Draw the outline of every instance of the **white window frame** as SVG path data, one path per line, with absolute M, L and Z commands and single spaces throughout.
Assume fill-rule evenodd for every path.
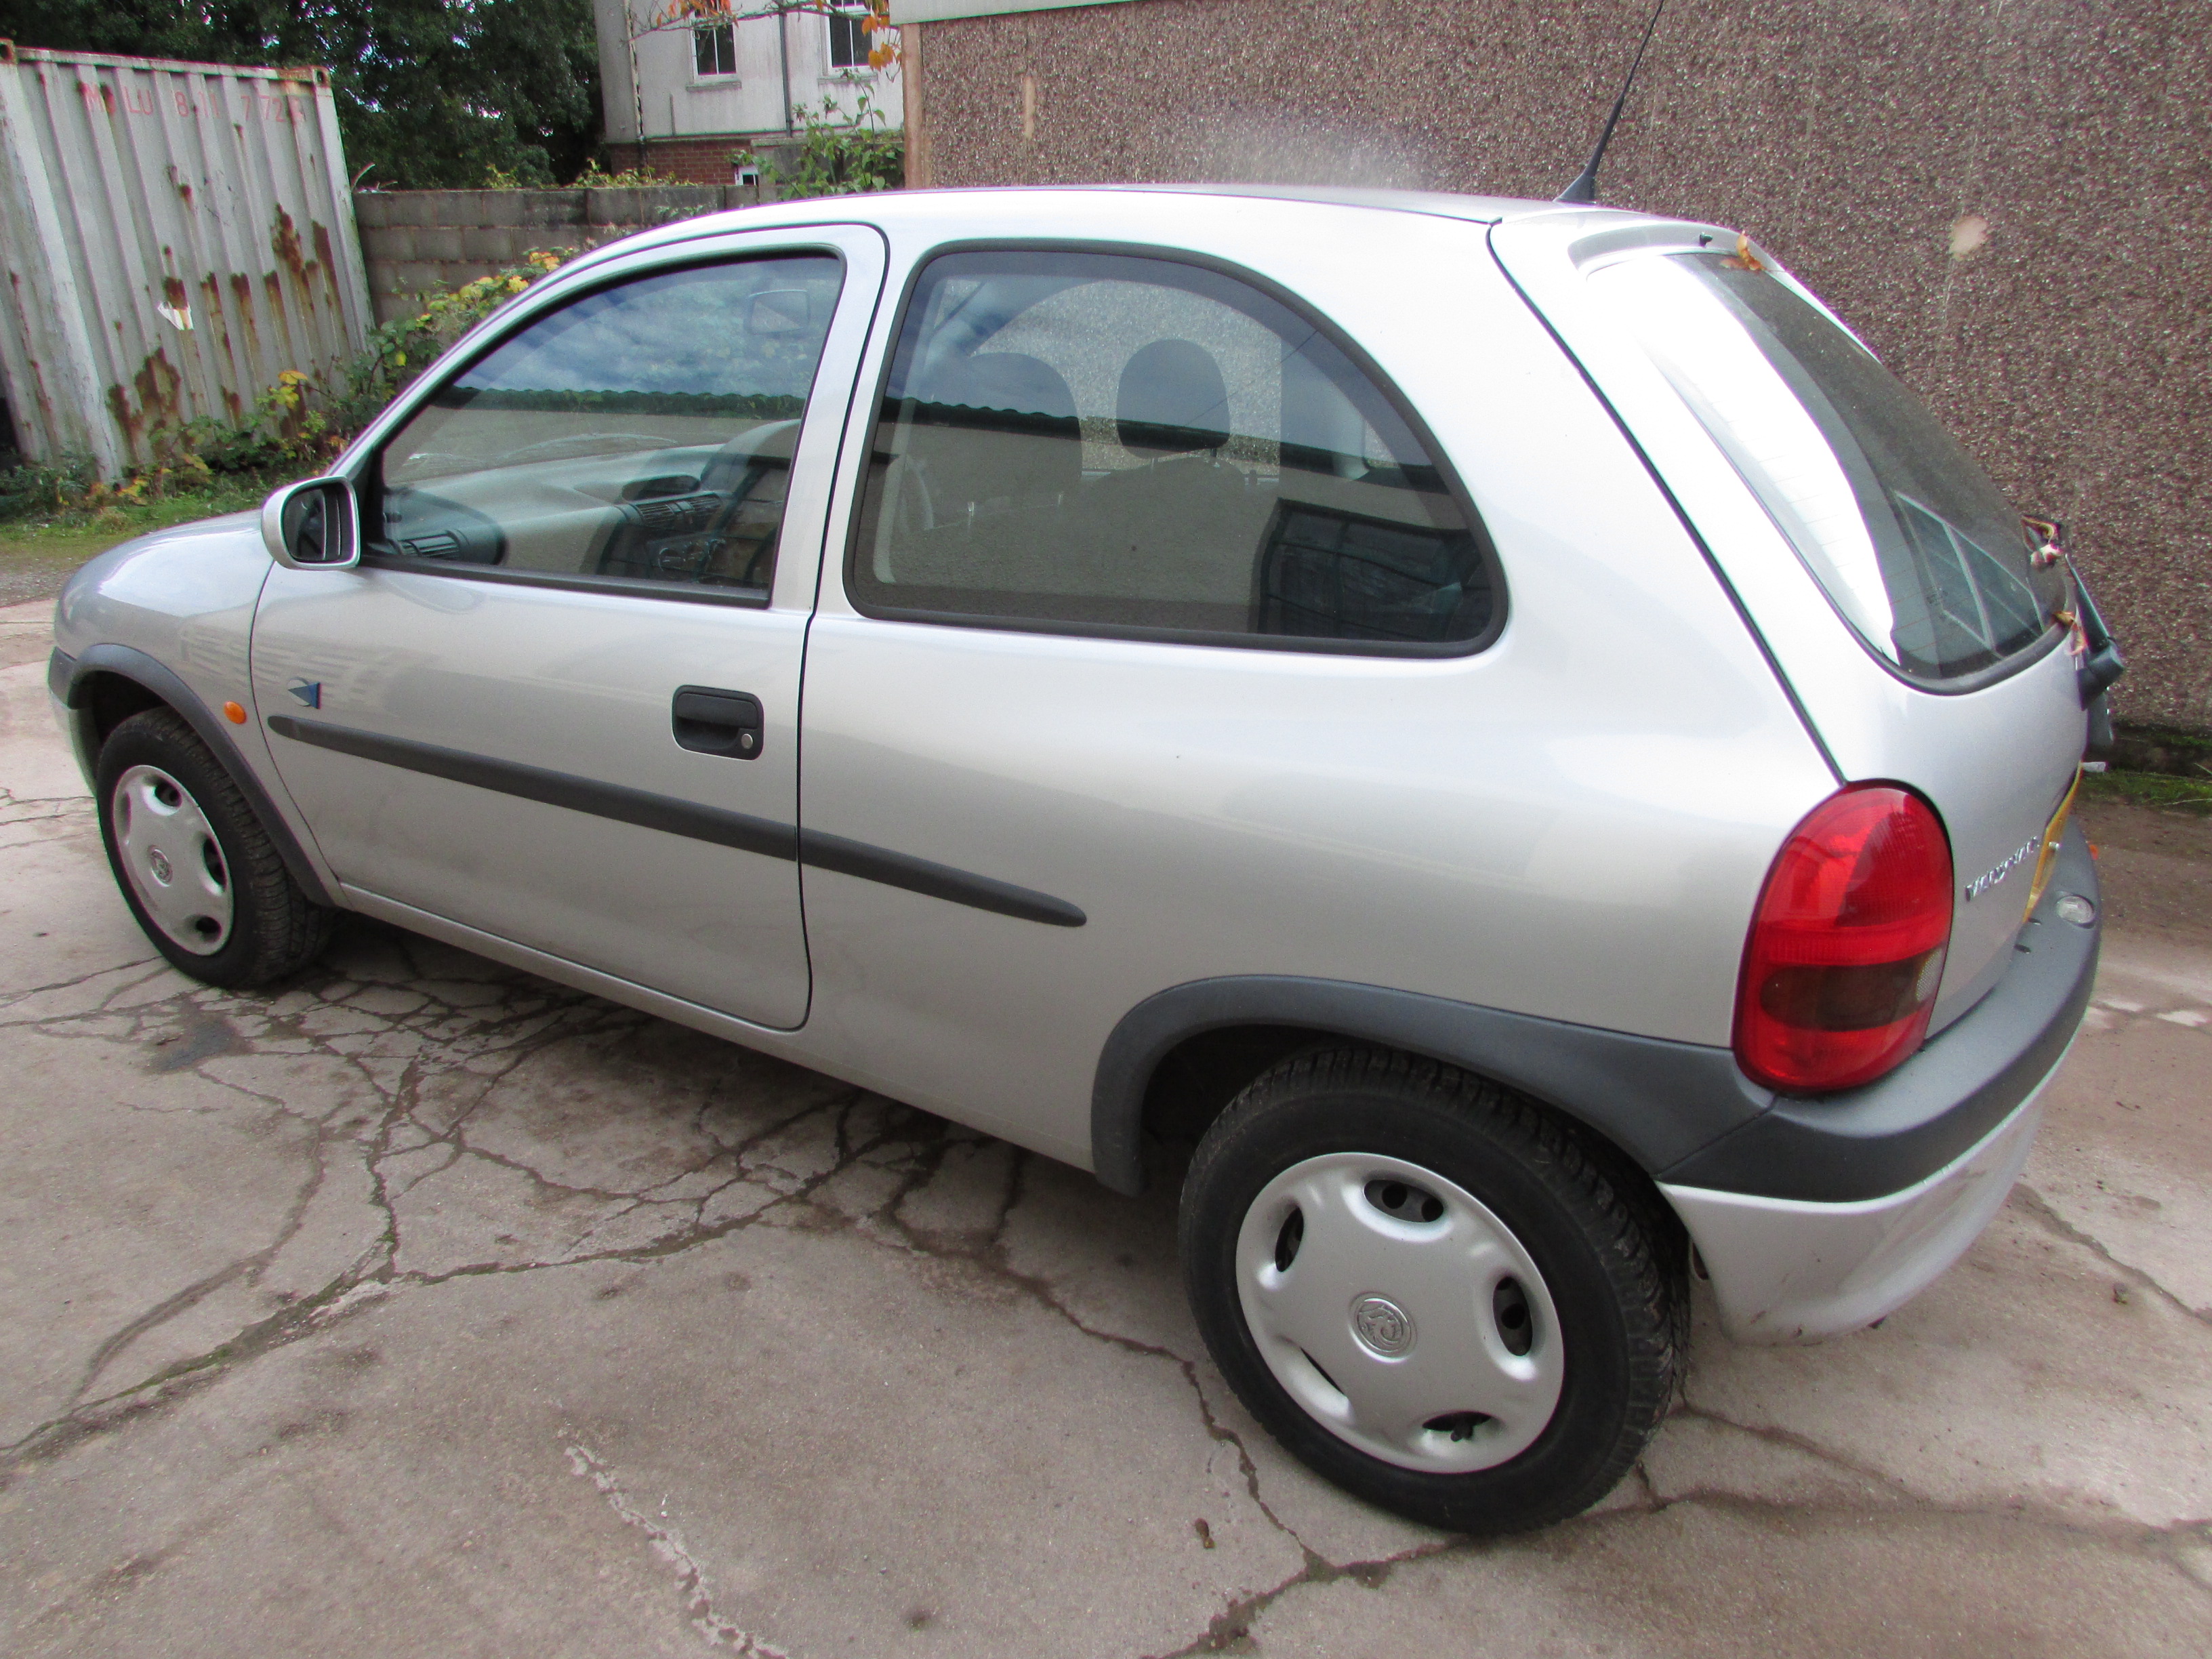
M 877 72 L 866 61 L 870 38 L 865 31 L 857 32 L 862 61 L 854 65 L 837 65 L 835 61 L 836 23 L 838 18 L 848 19 L 856 24 L 868 14 L 866 7 L 860 5 L 842 5 L 836 7 L 834 15 L 824 15 L 824 44 L 823 79 L 825 83 L 864 82 L 876 79 Z
M 719 88 L 742 85 L 738 68 L 736 25 L 734 21 L 696 24 L 691 31 L 694 37 L 690 80 L 695 86 Z M 729 40 L 729 59 L 732 67 L 727 70 L 703 71 L 698 67 L 699 36 L 725 33 Z

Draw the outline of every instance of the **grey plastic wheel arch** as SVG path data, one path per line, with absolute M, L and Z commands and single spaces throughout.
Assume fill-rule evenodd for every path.
M 1996 988 L 1893 1073 L 1858 1089 L 1814 1098 L 1779 1097 L 1744 1076 L 1729 1049 L 1635 1036 L 1374 987 L 1297 978 L 1237 977 L 1195 981 L 1160 993 L 1130 1011 L 1107 1041 L 1095 1078 L 1092 1115 L 1093 1160 L 1101 1182 L 1127 1194 L 1141 1191 L 1142 1114 L 1146 1087 L 1159 1061 L 1182 1041 L 1208 1030 L 1244 1024 L 1291 1026 L 1425 1054 L 1519 1090 L 1589 1125 L 1668 1185 L 1794 1201 L 1847 1205 L 1889 1196 L 1935 1174 L 1984 1138 L 2034 1093 L 2073 1041 L 2094 986 L 2102 919 L 2078 926 L 2057 917 L 2057 901 L 2069 892 L 2101 903 L 2095 866 L 2079 823 L 2069 826 L 2047 890 Z
M 102 642 L 88 647 L 63 671 L 64 655 L 57 650 L 49 665 L 49 685 L 76 715 L 79 744 L 90 751 L 93 743 L 87 700 L 92 678 L 98 674 L 111 673 L 137 684 L 176 711 L 209 747 L 240 789 L 291 874 L 309 899 L 327 908 L 335 904 L 287 822 L 220 720 L 179 677 L 148 653 L 127 646 Z M 66 672 L 65 686 L 55 684 Z
M 1244 1025 L 1289 1026 L 1425 1055 L 1513 1087 L 1583 1121 L 1654 1173 L 1668 1169 L 1766 1111 L 1774 1097 L 1742 1075 L 1727 1048 L 1633 1036 L 1370 985 L 1291 976 L 1240 975 L 1190 981 L 1153 994 L 1122 1017 L 1104 1044 L 1095 1074 L 1091 1121 L 1094 1172 L 1109 1189 L 1133 1195 L 1143 1190 L 1143 1114 L 1147 1087 L 1160 1061 L 1182 1042 L 1208 1031 Z

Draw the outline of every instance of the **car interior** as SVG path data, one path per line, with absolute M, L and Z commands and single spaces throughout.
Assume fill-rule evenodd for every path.
M 990 270 L 987 254 L 934 261 L 953 270 L 916 290 L 872 454 L 854 580 L 860 603 L 891 611 L 1203 633 L 1437 645 L 1477 637 L 1491 622 L 1493 594 L 1480 531 L 1389 398 L 1310 322 L 1230 277 L 1138 258 L 1060 259 L 1063 270 Z M 374 481 L 373 556 L 542 574 L 767 591 L 805 393 L 836 296 L 831 261 L 787 260 L 725 265 L 592 295 L 504 343 L 437 394 L 385 448 Z
M 836 301 L 838 266 L 830 258 L 732 262 L 635 282 L 591 295 L 521 331 L 443 387 L 381 450 L 368 521 L 382 528 L 370 551 L 382 558 L 499 567 L 514 573 L 709 586 L 766 593 L 805 401 Z
M 1474 532 L 1427 456 L 1372 385 L 1309 326 L 1288 339 L 1261 319 L 1206 296 L 1108 277 L 1041 286 L 1027 277 L 1004 282 L 1000 325 L 979 331 L 975 319 L 994 313 L 988 281 L 948 313 L 908 356 L 907 382 L 885 400 L 854 575 L 864 602 L 896 611 L 936 611 L 1191 632 L 1433 642 L 1474 637 L 1489 621 L 1492 591 Z

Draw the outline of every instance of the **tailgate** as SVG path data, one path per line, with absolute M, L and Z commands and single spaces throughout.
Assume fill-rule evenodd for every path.
M 1731 231 L 1607 210 L 1555 210 L 1498 226 L 1492 240 L 1498 260 L 1606 398 L 1692 525 L 1761 636 L 1843 781 L 1894 781 L 1927 797 L 1950 836 L 1955 879 L 1954 931 L 1931 1030 L 1961 1014 L 2002 977 L 2024 919 L 2045 835 L 2076 778 L 2086 724 L 2068 626 L 2075 604 L 2065 568 L 1913 394 L 1773 258 Z

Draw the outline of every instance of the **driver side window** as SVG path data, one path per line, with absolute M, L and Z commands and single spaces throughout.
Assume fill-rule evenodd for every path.
M 841 262 L 827 254 L 719 264 L 665 272 L 586 294 L 506 340 L 447 383 L 384 447 L 374 465 L 370 555 L 394 566 L 464 573 L 484 567 L 554 580 L 586 579 L 703 586 L 765 595 L 770 584 L 795 438 L 841 285 Z

